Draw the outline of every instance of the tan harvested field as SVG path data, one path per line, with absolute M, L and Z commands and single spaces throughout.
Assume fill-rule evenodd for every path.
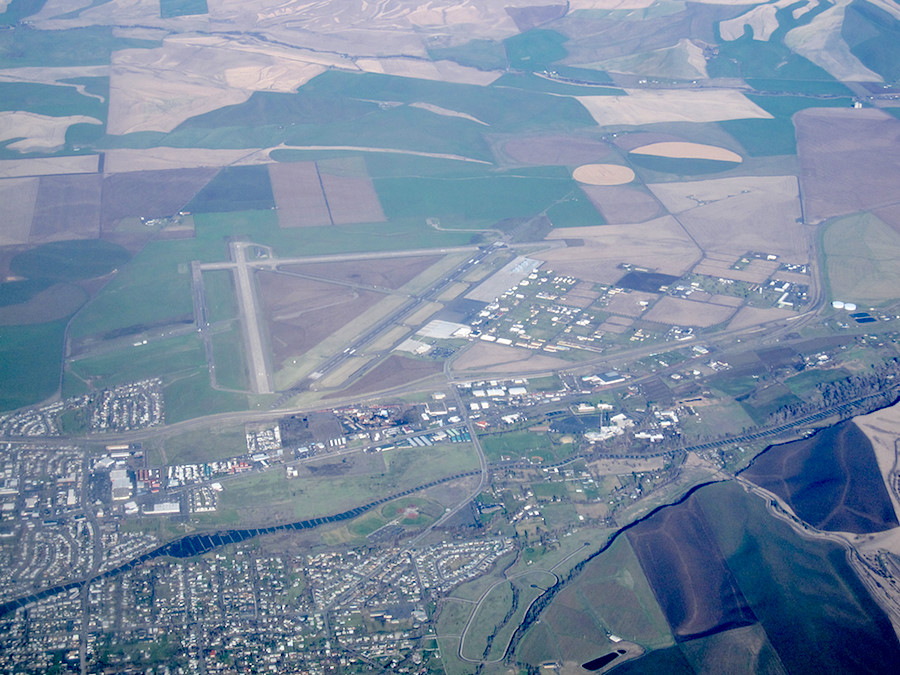
M 792 0 L 778 0 L 776 3 L 757 6 L 737 17 L 719 22 L 719 28 L 722 39 L 729 41 L 737 40 L 744 35 L 745 27 L 749 26 L 753 33 L 753 40 L 768 41 L 772 34 L 777 28 L 779 24 L 775 13 L 782 7 L 792 4 L 797 4 Z
M 627 184 L 634 180 L 635 174 L 629 167 L 613 164 L 586 164 L 576 168 L 573 173 L 573 178 L 577 181 L 586 185 L 601 186 L 611 186 Z
M 839 0 L 830 7 L 816 16 L 807 24 L 798 26 L 787 33 L 784 38 L 784 42 L 791 50 L 808 59 L 825 70 L 838 80 L 861 82 L 881 82 L 882 78 L 876 73 L 868 69 L 851 51 L 841 34 L 845 8 L 853 0 Z
M 374 292 L 362 292 L 357 289 L 264 271 L 257 273 L 263 309 L 268 326 L 275 369 L 279 369 L 285 360 L 305 353 L 384 298 L 382 294 Z
M 589 306 L 601 296 L 597 291 L 592 290 L 592 284 L 584 282 L 580 282 L 575 286 L 565 295 L 559 298 L 559 302 L 568 306 L 581 308 L 585 308 Z
M 740 330 L 752 327 L 760 324 L 787 319 L 798 315 L 794 312 L 786 309 L 768 308 L 755 308 L 745 306 L 739 310 L 728 326 L 728 330 Z
M 671 212 L 679 214 L 679 221 L 704 250 L 738 256 L 751 250 L 777 255 L 794 263 L 808 262 L 809 243 L 806 231 L 798 221 L 801 216 L 797 180 L 792 176 L 728 178 L 704 181 L 657 184 L 648 186 Z
M 484 71 L 469 67 L 463 66 L 451 61 L 429 61 L 416 58 L 394 57 L 396 58 L 361 58 L 356 60 L 356 65 L 365 72 L 391 75 L 410 78 L 485 86 L 490 84 L 500 77 L 502 73 L 498 71 Z
M 11 68 L 0 70 L 0 82 L 29 82 L 71 87 L 84 96 L 105 100 L 102 96 L 87 92 L 84 84 L 77 84 L 63 80 L 86 77 L 105 77 L 109 75 L 109 66 L 103 65 L 97 66 L 73 66 L 41 67 L 33 66 L 29 67 Z
M 443 363 L 438 361 L 428 361 L 412 359 L 397 355 L 391 355 L 387 359 L 367 373 L 344 391 L 325 397 L 332 398 L 353 395 L 357 395 L 385 390 L 405 385 L 441 373 L 443 369 Z
M 326 70 L 323 64 L 307 62 L 301 54 L 274 49 L 265 50 L 234 40 L 185 36 L 166 40 L 159 48 L 122 50 L 113 53 L 110 82 L 109 134 L 123 134 L 139 131 L 170 131 L 187 119 L 222 107 L 245 102 L 253 91 L 291 92 Z
M 478 371 L 510 375 L 514 374 L 555 370 L 569 366 L 570 362 L 535 351 L 490 343 L 478 340 L 453 362 L 453 368 L 457 371 Z
M 642 320 L 671 325 L 699 327 L 709 327 L 723 322 L 731 318 L 735 311 L 734 308 L 716 304 L 697 302 L 690 300 L 665 296 L 658 301 L 651 309 L 642 316 Z
M 896 203 L 898 199 L 897 187 L 900 183 L 900 152 L 885 152 L 885 148 L 900 148 L 900 121 L 879 109 L 807 109 L 794 115 L 798 153 L 801 164 L 801 183 L 806 217 L 809 222 L 817 223 L 830 217 L 879 208 Z
M 440 255 L 421 256 L 374 260 L 287 265 L 281 267 L 286 271 L 296 272 L 339 282 L 357 284 L 361 286 L 397 289 L 407 283 L 442 259 Z
M 771 115 L 736 90 L 627 90 L 628 96 L 589 96 L 576 98 L 588 111 L 600 126 L 640 125 L 667 122 L 691 122 L 698 123 L 750 118 L 771 119 Z
M 70 126 L 77 124 L 92 124 L 99 125 L 103 123 L 96 118 L 80 115 L 55 117 L 22 111 L 0 111 L 0 142 L 18 138 L 5 147 L 20 152 L 49 151 L 61 148 L 65 145 L 66 133 Z
M 94 173 L 99 169 L 99 155 L 76 155 L 78 156 L 46 157 L 27 159 L 0 160 L 0 178 L 5 178 L 59 174 Z
M 20 245 L 28 243 L 37 198 L 39 179 L 35 178 L 13 178 L 0 180 L 0 202 L 3 206 L 2 226 L 0 226 L 0 246 Z
M 779 266 L 779 262 L 757 259 L 753 259 L 745 269 L 741 270 L 730 269 L 735 260 L 734 256 L 712 255 L 707 257 L 692 270 L 695 273 L 720 278 L 732 279 L 749 283 L 761 283 L 768 279 Z
M 643 222 L 660 216 L 660 205 L 656 198 L 643 186 L 639 185 L 607 186 L 592 186 L 582 185 L 581 189 L 610 224 L 636 223 Z
M 235 165 L 247 165 L 266 164 L 272 161 L 268 155 L 268 149 L 223 149 L 179 148 L 162 146 L 145 149 L 112 149 L 105 152 L 104 173 L 115 173 L 184 168 L 219 167 Z
M 641 291 L 632 290 L 615 294 L 604 309 L 608 312 L 634 318 L 640 317 L 645 311 L 647 306 L 653 303 L 661 297 L 657 294 Z M 622 325 L 630 325 L 630 323 Z
M 624 273 L 617 265 L 624 262 L 643 267 L 663 273 L 681 276 L 700 259 L 701 253 L 675 219 L 669 216 L 637 224 L 555 229 L 548 235 L 548 239 L 581 239 L 584 246 L 560 248 L 536 254 L 532 257 L 546 261 L 550 267 L 559 273 L 572 275 L 583 280 L 601 283 L 615 283 Z
M 515 138 L 504 142 L 494 149 L 499 159 L 507 159 L 524 164 L 576 166 L 597 161 L 606 157 L 610 152 L 609 146 L 601 141 L 573 136 L 564 136 L 550 135 Z
M 30 243 L 40 243 L 57 240 L 100 237 L 100 217 L 102 178 L 99 174 L 74 174 L 76 175 L 40 176 L 36 203 L 30 236 Z
M 744 304 L 744 300 L 738 297 L 718 294 L 714 294 L 709 297 L 708 302 L 727 307 L 737 308 Z
M 891 499 L 895 513 L 900 514 L 900 497 L 895 489 L 891 487 L 891 473 L 896 470 L 898 459 L 898 449 L 897 440 L 900 436 L 900 404 L 896 404 L 890 407 L 863 416 L 855 417 L 853 421 L 871 442 L 879 468 Z M 895 553 L 900 554 L 900 540 L 892 549 Z
M 489 126 L 489 124 L 469 114 L 452 110 L 435 105 L 423 102 L 415 102 L 408 105 L 414 108 L 425 110 L 432 113 L 443 116 L 454 117 L 469 120 L 485 126 Z
M 674 45 L 637 53 L 616 56 L 585 65 L 600 70 L 615 74 L 627 74 L 645 77 L 649 76 L 670 79 L 708 79 L 707 66 L 702 47 L 691 39 L 682 38 Z
M 295 163 L 274 163 L 269 165 L 269 175 L 275 200 L 278 210 L 278 225 L 283 228 L 323 226 L 333 224 L 322 188 L 318 170 L 315 162 L 299 162 Z
M 587 464 L 587 469 L 593 473 L 605 475 L 616 475 L 631 474 L 632 472 L 651 471 L 656 471 L 662 469 L 665 464 L 665 458 L 659 457 L 660 458 L 640 459 L 603 459 L 591 462 Z
M 694 159 L 703 159 L 735 162 L 739 163 L 744 160 L 739 154 L 721 147 L 689 142 L 675 142 L 671 141 L 654 143 L 638 147 L 630 151 L 634 154 L 648 155 L 671 158 Z

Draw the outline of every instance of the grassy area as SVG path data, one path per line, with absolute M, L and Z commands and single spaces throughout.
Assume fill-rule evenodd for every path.
M 507 614 L 512 611 L 513 599 L 513 582 L 506 582 L 498 585 L 491 589 L 481 604 L 473 618 L 465 637 L 461 649 L 463 656 L 472 659 L 481 659 L 485 653 L 491 653 L 487 638 L 504 625 Z
M 511 68 L 529 71 L 543 70 L 549 67 L 555 62 L 564 58 L 569 54 L 563 45 L 568 41 L 567 37 L 555 31 L 539 29 L 533 29 L 506 39 L 504 43 L 509 64 Z
M 854 0 L 846 10 L 841 28 L 841 34 L 852 52 L 865 66 L 879 74 L 889 83 L 896 82 L 900 77 L 900 22 L 896 17 L 873 5 L 859 0 Z
M 850 376 L 850 372 L 842 368 L 836 368 L 825 370 L 807 370 L 786 380 L 785 385 L 797 396 L 804 399 L 814 392 L 819 385 L 833 382 L 844 379 Z
M 220 386 L 228 389 L 245 390 L 249 389 L 248 374 L 248 368 L 244 354 L 240 324 L 236 321 L 227 332 L 216 333 L 211 336 L 212 349 L 217 383 Z
M 72 376 L 91 383 L 95 388 L 107 388 L 120 384 L 155 377 L 170 378 L 205 366 L 206 359 L 201 340 L 195 333 L 154 341 L 136 347 L 132 346 L 106 354 L 78 359 L 69 363 L 70 373 L 66 373 L 67 378 Z
M 900 647 L 884 612 L 877 606 L 848 563 L 843 548 L 834 543 L 800 537 L 785 523 L 770 516 L 763 500 L 748 494 L 735 483 L 720 483 L 702 489 L 696 494 L 704 511 L 716 515 L 707 519 L 732 572 L 788 672 L 816 670 L 820 672 L 839 672 L 850 668 L 860 672 L 880 670 L 880 664 L 900 659 Z
M 53 281 L 72 281 L 92 278 L 105 275 L 128 262 L 130 255 L 122 246 L 103 240 L 75 240 L 52 242 L 19 253 L 10 261 L 10 270 L 13 274 L 31 279 L 37 279 Z
M 878 218 L 868 212 L 841 218 L 828 224 L 822 236 L 827 281 L 833 299 L 876 304 L 896 300 L 896 290 L 900 284 L 900 235 Z
M 550 207 L 547 214 L 554 227 L 574 227 L 600 225 L 606 224 L 605 220 L 582 191 L 578 190 Z
M 464 66 L 476 68 L 482 70 L 494 70 L 507 68 L 507 63 L 506 51 L 502 43 L 486 39 L 475 39 L 460 45 L 451 47 L 431 48 L 427 51 L 432 60 L 450 60 Z
M 275 205 L 268 169 L 265 165 L 224 167 L 188 204 L 184 210 L 201 213 L 273 209 Z
M 210 386 L 208 370 L 204 366 L 191 374 L 173 381 L 164 388 L 164 397 L 166 408 L 166 423 L 172 423 L 218 413 L 248 409 L 248 397 L 240 394 L 215 390 Z
M 230 425 L 226 426 L 215 426 L 167 437 L 163 443 L 163 447 L 166 463 L 170 465 L 186 463 L 205 462 L 237 456 L 246 453 L 247 449 L 245 433 L 243 425 Z M 163 455 L 155 453 L 157 461 L 152 463 L 157 464 Z
M 0 87 L 0 110 L 18 110 L 51 116 L 87 115 L 105 122 L 107 107 L 105 101 L 80 94 L 74 87 L 22 82 L 1 82 Z
M 160 0 L 160 18 L 167 18 L 194 15 L 202 15 L 208 13 L 207 0 Z
M 115 37 L 111 26 L 95 26 L 57 30 L 37 30 L 27 27 L 17 26 L 8 30 L 0 31 L 0 68 L 9 68 L 29 66 L 50 67 L 54 66 L 109 65 L 112 51 L 121 49 L 158 47 L 162 44 L 156 41 Z M 16 13 L 15 9 L 29 5 L 29 0 L 21 0 L 0 17 L 0 22 L 9 21 Z
M 210 324 L 237 317 L 238 310 L 234 292 L 234 284 L 232 271 L 227 270 L 213 270 L 203 272 L 203 283 L 205 291 L 206 303 L 208 312 L 207 316 Z
M 503 455 L 515 458 L 540 456 L 546 459 L 555 455 L 554 447 L 547 434 L 541 434 L 524 431 L 516 431 L 497 434 L 485 435 L 479 437 L 486 458 L 490 461 L 499 461 Z
M 37 403 L 55 393 L 59 387 L 62 351 L 66 320 L 18 326 L 0 326 L 0 410 L 8 410 Z

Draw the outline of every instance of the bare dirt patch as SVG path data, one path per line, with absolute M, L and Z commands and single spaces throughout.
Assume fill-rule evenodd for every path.
M 356 289 L 261 270 L 257 275 L 262 301 L 270 336 L 273 356 L 276 367 L 285 360 L 305 353 L 381 300 L 384 296 L 380 293 L 360 291 Z
M 568 366 L 570 362 L 534 351 L 507 346 L 478 341 L 463 353 L 454 363 L 454 370 L 465 371 L 482 371 L 507 374 L 524 373 L 558 369 Z
M 625 166 L 612 164 L 586 164 L 576 168 L 573 173 L 573 178 L 577 181 L 586 185 L 603 186 L 610 186 L 627 184 L 634 180 L 635 174 L 630 168 Z
M 0 180 L 0 202 L 3 206 L 3 217 L 0 229 L 0 246 L 19 245 L 28 243 L 36 202 L 39 182 L 39 178 L 11 178 Z
M 97 171 L 99 166 L 99 155 L 78 155 L 76 156 L 54 157 L 23 159 L 0 160 L 0 178 L 62 174 L 93 173 Z
M 900 146 L 900 120 L 878 109 L 834 109 L 809 109 L 796 113 L 793 118 L 797 135 L 797 146 L 801 164 L 801 183 L 806 217 L 808 221 L 816 223 L 834 216 L 882 207 L 897 202 L 897 186 L 900 182 L 900 154 L 884 150 Z
M 660 299 L 642 318 L 643 320 L 670 325 L 701 327 L 708 327 L 727 321 L 734 313 L 734 308 L 710 303 L 704 303 L 686 299 L 667 296 Z
M 607 305 L 604 309 L 608 312 L 634 318 L 640 317 L 646 310 L 646 308 L 661 297 L 657 294 L 640 291 L 629 291 L 627 292 L 619 293 L 612 297 Z M 624 325 L 630 325 L 630 322 Z
M 609 224 L 635 223 L 642 222 L 661 216 L 661 210 L 659 202 L 644 186 L 634 185 L 612 186 L 592 186 L 584 185 L 580 187 Z
M 331 280 L 355 284 L 362 286 L 395 289 L 399 288 L 439 261 L 443 256 L 420 256 L 391 259 L 290 265 L 281 267 L 287 271 L 296 272 Z
M 740 163 L 744 160 L 739 154 L 721 147 L 696 143 L 671 141 L 654 143 L 636 148 L 630 151 L 634 154 L 648 155 L 671 158 L 690 159 L 705 159 Z
M 704 250 L 740 256 L 749 251 L 772 253 L 797 263 L 808 261 L 809 245 L 807 235 L 799 221 L 801 215 L 797 181 L 793 176 L 729 178 L 705 181 L 679 182 L 649 185 L 650 188 L 671 212 L 679 214 L 680 222 Z
M 728 326 L 728 330 L 740 330 L 769 322 L 781 320 L 797 316 L 797 314 L 789 310 L 773 308 L 754 308 L 745 306 L 739 310 Z
M 560 136 L 553 135 L 516 138 L 506 141 L 499 146 L 497 154 L 502 159 L 510 159 L 515 162 L 524 164 L 576 166 L 597 161 L 606 157 L 610 152 L 609 146 L 601 141 L 571 136 Z
M 101 176 L 97 174 L 80 174 L 76 175 L 44 176 L 40 178 L 36 204 L 30 236 L 31 243 L 40 243 L 57 240 L 99 237 L 100 232 Z
M 735 90 L 627 90 L 628 96 L 596 96 L 576 97 L 600 126 L 640 125 L 667 122 L 687 122 L 700 123 L 749 118 L 770 119 L 771 115 Z
M 396 355 L 392 355 L 365 375 L 358 381 L 342 392 L 331 395 L 325 398 L 333 398 L 341 396 L 356 395 L 389 389 L 411 383 L 439 373 L 443 370 L 443 362 L 417 360 Z
M 571 275 L 586 281 L 610 284 L 622 277 L 622 270 L 618 267 L 620 263 L 626 262 L 658 272 L 681 276 L 700 259 L 700 251 L 677 222 L 669 216 L 637 224 L 573 228 L 559 228 L 549 234 L 547 239 L 579 239 L 583 241 L 583 246 L 555 249 L 532 256 L 544 260 L 557 272 Z
M 278 219 L 280 227 L 285 228 L 333 225 L 315 162 L 298 162 L 296 163 L 275 163 L 269 165 L 269 174 L 278 211 Z
M 121 173 L 106 176 L 103 181 L 101 226 L 104 230 L 111 227 L 120 219 L 128 217 L 160 218 L 174 216 L 186 206 L 191 200 L 216 174 L 216 170 L 212 168 L 199 168 Z
M 743 269 L 739 270 L 731 269 L 736 257 L 728 255 L 716 254 L 710 254 L 693 269 L 694 273 L 721 278 L 730 279 L 752 283 L 761 283 L 767 280 L 779 266 L 779 262 L 759 259 L 754 259 Z
M 577 307 L 582 309 L 589 306 L 600 297 L 600 294 L 592 289 L 592 284 L 581 282 L 575 286 L 565 295 L 559 298 L 559 302 L 568 306 Z

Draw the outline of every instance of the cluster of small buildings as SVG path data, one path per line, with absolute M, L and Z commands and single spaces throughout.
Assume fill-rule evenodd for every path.
M 163 422 L 163 397 L 160 378 L 152 378 L 101 391 L 94 403 L 91 418 L 91 429 L 99 431 L 126 431 L 156 426 Z

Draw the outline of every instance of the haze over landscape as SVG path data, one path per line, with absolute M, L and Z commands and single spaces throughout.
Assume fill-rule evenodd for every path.
M 895 672 L 900 661 L 900 329 L 900 5 L 894 0 L 457 0 L 0 0 L 0 673 L 421 673 L 471 674 Z

